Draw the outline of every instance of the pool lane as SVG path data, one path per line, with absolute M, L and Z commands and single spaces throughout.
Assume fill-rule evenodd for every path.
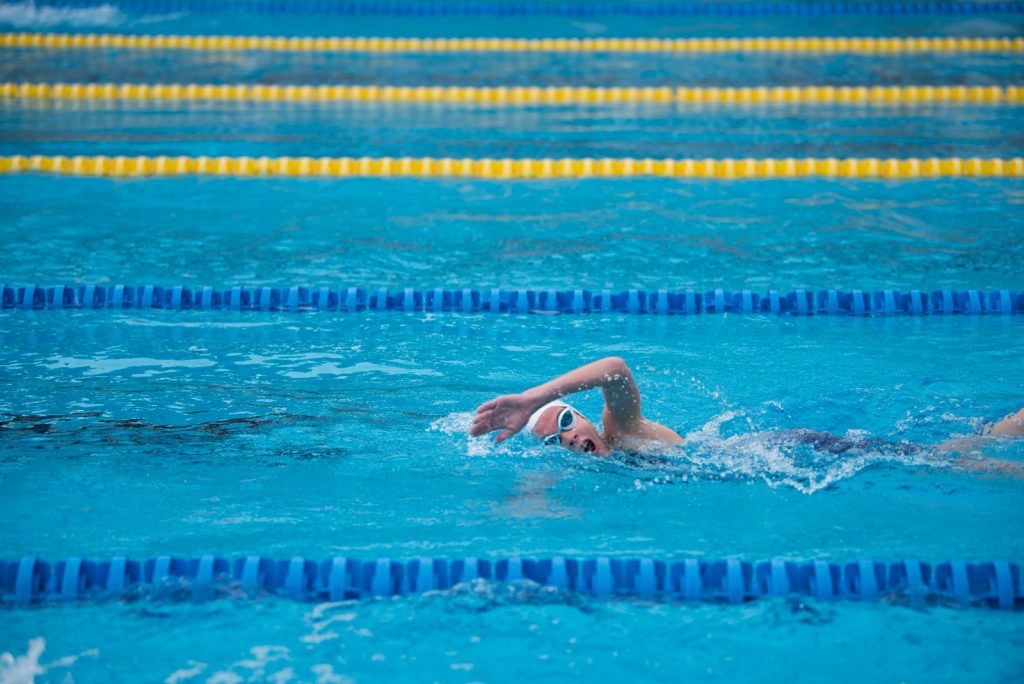
M 655 86 L 844 85 L 1019 85 L 1024 83 L 1024 54 L 980 54 L 922 53 L 910 57 L 895 55 L 739 54 L 581 54 L 535 53 L 483 54 L 333 53 L 201 52 L 115 49 L 103 50 L 0 48 L 0 74 L 4 80 L 63 82 L 163 82 L 303 84 L 364 84 L 474 86 L 525 85 Z
M 751 317 L 528 317 L 316 314 L 272 316 L 133 311 L 57 313 L 0 313 L 0 369 L 8 382 L 0 395 L 3 496 L 0 516 L 21 522 L 4 533 L 6 556 L 224 554 L 396 556 L 560 553 L 604 555 L 878 558 L 1020 557 L 1021 540 L 1004 532 L 1022 523 L 1020 474 L 1024 456 L 1022 441 L 991 444 L 964 460 L 937 451 L 907 451 L 900 442 L 935 444 L 1018 408 L 1024 372 L 1004 360 L 1020 350 L 1018 319 L 786 319 Z M 497 394 L 533 386 L 585 360 L 620 353 L 627 358 L 643 391 L 646 414 L 681 431 L 690 445 L 652 461 L 575 456 L 518 438 L 498 447 L 466 436 L 472 408 Z M 803 428 L 892 442 L 834 453 L 780 440 L 777 431 Z M 598 416 L 601 396 L 594 391 L 573 401 L 585 415 Z
M 775 104 L 740 106 L 705 104 L 627 104 L 512 107 L 464 104 L 370 103 L 305 103 L 24 101 L 0 101 L 0 154 L 257 156 L 532 157 L 742 158 L 749 157 L 1012 157 L 1024 154 L 1024 130 L 1019 125 L 1020 105 L 905 105 Z
M 357 285 L 365 287 L 638 288 L 757 289 L 1020 289 L 1020 265 L 1024 259 L 1020 180 L 978 179 L 901 181 L 854 180 L 684 181 L 667 179 L 522 181 L 383 179 L 326 180 L 195 177 L 127 180 L 24 175 L 0 177 L 0 237 L 15 247 L 4 254 L 4 280 L 9 283 L 143 283 L 226 286 Z M 651 266 L 652 248 L 660 260 Z

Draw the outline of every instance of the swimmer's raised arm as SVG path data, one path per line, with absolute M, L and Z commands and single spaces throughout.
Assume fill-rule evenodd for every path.
M 477 436 L 498 430 L 502 430 L 494 441 L 501 442 L 522 430 L 526 425 L 532 413 L 547 403 L 568 395 L 600 387 L 604 395 L 605 405 L 603 418 L 606 424 L 614 425 L 616 429 L 627 430 L 642 419 L 640 392 L 625 361 L 617 357 L 608 357 L 580 367 L 554 379 L 518 394 L 503 395 L 483 404 L 477 408 L 470 435 Z

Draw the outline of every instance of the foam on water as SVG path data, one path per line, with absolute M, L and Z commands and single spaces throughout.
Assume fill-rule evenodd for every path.
M 202 368 L 216 365 L 215 361 L 208 359 L 173 359 L 135 358 L 95 358 L 61 357 L 57 356 L 50 359 L 51 363 L 47 368 L 55 369 L 59 368 L 80 369 L 85 369 L 84 375 L 98 375 L 138 368 L 152 367 L 164 369 L 179 368 Z
M 872 465 L 888 462 L 911 466 L 934 465 L 934 460 L 928 459 L 920 453 L 910 454 L 895 450 L 878 449 L 852 450 L 839 454 L 814 449 L 806 445 L 798 445 L 779 438 L 782 433 L 769 430 L 726 436 L 721 435 L 721 425 L 740 416 L 730 410 L 713 418 L 699 429 L 686 435 L 689 448 L 681 450 L 672 460 L 686 467 L 691 477 L 734 478 L 747 478 L 759 480 L 773 487 L 788 486 L 806 494 L 812 494 L 853 476 Z M 861 431 L 846 434 L 849 438 L 860 439 L 864 437 Z
M 7 4 L 0 4 L 0 23 L 10 24 L 19 28 L 39 28 L 59 26 L 90 27 L 111 27 L 123 24 L 126 20 L 126 16 L 113 6 L 107 5 L 89 8 L 78 8 L 37 6 L 33 1 Z
M 335 363 L 326 363 L 318 364 L 308 371 L 300 372 L 289 372 L 284 374 L 288 377 L 300 379 L 317 377 L 322 375 L 333 376 L 344 376 L 361 373 L 379 373 L 385 375 L 397 375 L 442 376 L 439 372 L 429 369 L 404 368 L 388 365 L 364 362 L 348 366 L 341 366 Z
M 429 427 L 430 431 L 440 432 L 459 441 L 465 440 L 466 454 L 471 457 L 482 457 L 499 454 L 506 455 L 512 453 L 508 441 L 495 446 L 490 436 L 472 437 L 468 435 L 474 416 L 474 412 L 454 412 L 432 422 Z
M 201 663 L 196 661 L 190 660 L 186 667 L 180 668 L 173 672 L 164 679 L 164 684 L 178 684 L 178 682 L 187 681 L 199 676 L 207 667 L 207 663 Z
M 100 652 L 96 649 L 89 649 L 76 655 L 66 656 L 45 664 L 40 661 L 46 648 L 46 641 L 42 636 L 30 639 L 26 654 L 17 656 L 10 652 L 0 653 L 0 684 L 32 684 L 36 681 L 36 677 L 45 675 L 56 669 L 72 667 L 81 657 L 97 657 Z M 69 673 L 63 681 L 73 681 Z

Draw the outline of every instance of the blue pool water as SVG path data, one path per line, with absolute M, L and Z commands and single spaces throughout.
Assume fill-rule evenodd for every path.
M 0 5 L 0 20 L 14 30 L 133 32 L 161 34 L 185 33 L 263 35 L 308 35 L 453 36 L 568 37 L 605 36 L 657 36 L 818 35 L 1009 35 L 1024 29 L 1024 13 L 961 15 L 918 15 L 875 17 L 850 15 L 816 16 L 659 16 L 651 17 L 620 15 L 590 16 L 542 16 L 512 17 L 496 15 L 455 15 L 428 17 L 379 14 L 349 15 L 326 13 L 273 14 L 241 13 L 133 12 L 118 1 L 97 8 L 55 8 L 18 0 Z M 562 0 L 550 0 L 551 4 L 559 4 Z M 804 0 L 811 5 L 818 0 Z
M 5 80 L 65 82 L 122 82 L 328 84 L 523 86 L 657 86 L 683 84 L 694 86 L 805 85 L 1020 85 L 1024 55 L 926 53 L 908 58 L 889 55 L 711 54 L 569 54 L 550 53 L 478 54 L 469 59 L 463 54 L 347 53 L 219 53 L 215 52 L 95 50 L 37 50 L 9 49 L 2 68 Z
M 233 285 L 408 287 L 594 288 L 861 289 L 1018 288 L 1023 247 L 1020 209 L 1024 191 L 1016 180 L 975 180 L 902 182 L 805 180 L 796 181 L 686 182 L 658 180 L 519 182 L 426 181 L 413 179 L 343 181 L 192 178 L 137 181 L 24 176 L 3 178 L 6 234 L 17 240 L 18 249 L 3 256 L 5 281 L 13 283 L 124 283 L 226 287 Z M 54 191 L 61 197 L 58 206 L 48 202 Z
M 149 555 L 163 552 L 378 557 L 575 553 L 666 557 L 945 558 L 1021 557 L 1020 476 L 1022 444 L 997 442 L 961 462 L 942 455 L 901 456 L 895 448 L 835 455 L 774 445 L 771 432 L 799 427 L 928 444 L 971 431 L 1018 404 L 1024 371 L 1006 360 L 1019 349 L 1019 325 L 1007 319 L 779 319 L 752 317 L 539 317 L 356 315 L 105 314 L 100 326 L 92 313 L 6 315 L 3 321 L 3 412 L 20 415 L 3 426 L 4 518 L 6 555 Z M 331 667 L 349 677 L 398 676 L 490 680 L 512 670 L 552 676 L 572 663 L 585 676 L 662 666 L 664 680 L 680 675 L 773 679 L 807 665 L 792 641 L 848 644 L 841 653 L 822 650 L 815 672 L 837 672 L 852 653 L 875 653 L 877 631 L 887 632 L 877 659 L 860 662 L 866 677 L 904 671 L 909 680 L 974 678 L 970 659 L 954 665 L 941 649 L 966 649 L 1002 634 L 982 674 L 1010 677 L 1018 664 L 1020 615 L 935 607 L 924 613 L 896 607 L 776 603 L 741 608 L 696 608 L 551 596 L 542 601 L 481 590 L 425 599 L 314 606 L 272 599 L 186 606 L 156 602 L 6 611 L 3 632 L 18 654 L 31 637 L 44 636 L 53 658 L 98 650 L 71 666 L 77 680 L 171 672 L 203 664 L 202 680 L 220 669 L 246 673 L 266 650 L 280 655 L 262 677 L 291 667 L 299 680 L 314 681 L 315 668 Z M 499 448 L 464 436 L 471 408 L 495 393 L 540 382 L 576 360 L 626 352 L 646 396 L 645 412 L 687 435 L 690 445 L 661 464 L 599 463 L 515 441 Z M 773 654 L 765 672 L 736 657 L 738 653 Z M 590 395 L 578 407 L 596 416 L 599 398 Z M 97 624 L 103 637 L 73 625 Z M 510 651 L 532 655 L 509 663 Z
M 510 107 L 337 104 L 271 104 L 255 107 L 249 103 L 128 107 L 118 104 L 76 106 L 63 103 L 3 106 L 1 153 L 165 155 L 302 155 L 314 148 L 319 156 L 582 157 L 717 157 L 1012 156 L 1024 147 L 1024 129 L 1019 124 L 1021 108 L 1000 106 L 951 106 L 929 105 L 899 107 L 823 106 L 812 109 L 790 105 L 752 108 L 708 105 L 626 105 L 595 107 Z
M 1024 406 L 1021 316 L 845 317 L 560 315 L 7 310 L 0 312 L 0 558 L 242 555 L 379 558 L 566 555 L 657 558 L 1011 560 L 1024 558 L 1024 440 L 989 440 L 962 456 L 935 447 Z M 664 180 L 517 182 L 396 179 L 320 180 L 197 178 L 118 180 L 27 175 L 0 177 L 0 282 L 17 284 L 314 285 L 378 287 L 1022 289 L 1024 188 L 1015 180 L 681 182 Z M 271 682 L 586 680 L 1010 682 L 1024 674 L 1022 612 L 952 607 L 772 599 L 736 606 L 596 598 L 525 586 L 479 584 L 413 598 L 306 604 L 268 595 L 196 603 L 169 590 L 140 598 L 0 608 L 0 682 Z M 1017 106 L 557 107 L 35 103 L 0 101 L 0 154 L 572 156 L 1020 156 L 1024 150 Z M 835 56 L 297 55 L 104 51 L 0 50 L 0 80 L 546 85 L 1021 84 L 1022 58 L 1008 55 Z M 69 11 L 0 3 L 0 29 L 308 35 L 1018 35 L 1022 16 L 790 19 L 256 17 L 244 15 L 133 15 L 108 9 Z M 466 435 L 474 407 L 499 393 L 519 391 L 591 359 L 624 356 L 642 387 L 645 414 L 681 432 L 689 444 L 652 460 L 590 458 L 546 450 L 519 437 L 499 446 Z M 782 438 L 803 428 L 872 442 L 839 455 Z M 573 403 L 596 419 L 601 398 L 593 392 Z

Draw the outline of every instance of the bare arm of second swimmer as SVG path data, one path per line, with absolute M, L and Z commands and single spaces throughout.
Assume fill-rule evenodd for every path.
M 606 419 L 609 412 L 619 429 L 627 429 L 641 418 L 639 391 L 625 362 L 619 357 L 609 357 L 585 365 L 545 383 L 518 394 L 500 396 L 478 407 L 470 433 L 474 437 L 501 429 L 495 441 L 501 442 L 522 430 L 533 411 L 551 401 L 572 394 L 599 387 L 603 390 L 606 407 Z

